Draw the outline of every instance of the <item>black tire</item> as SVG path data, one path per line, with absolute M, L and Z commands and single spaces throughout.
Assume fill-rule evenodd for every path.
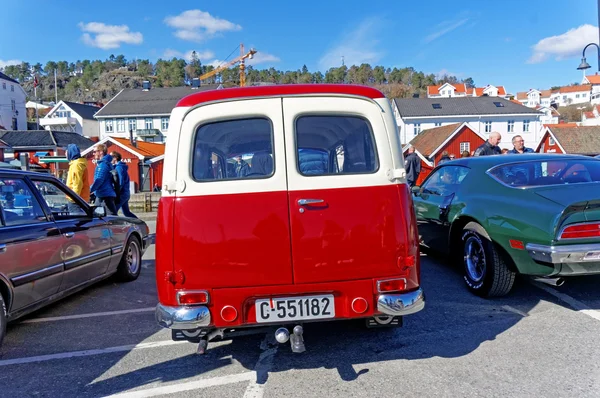
M 7 315 L 6 306 L 4 301 L 2 295 L 0 295 L 0 348 L 1 348 L 3 340 L 6 334 L 7 322 Z
M 142 266 L 142 254 L 140 241 L 134 236 L 130 236 L 124 248 L 123 255 L 117 269 L 117 273 L 116 276 L 119 281 L 124 282 L 128 282 L 136 280 L 140 274 Z
M 479 223 L 471 222 L 464 227 L 461 238 L 462 242 L 463 254 L 462 258 L 464 274 L 464 279 L 469 290 L 476 295 L 483 297 L 496 297 L 503 296 L 509 293 L 514 283 L 516 274 L 509 268 L 505 258 L 492 241 L 483 227 Z

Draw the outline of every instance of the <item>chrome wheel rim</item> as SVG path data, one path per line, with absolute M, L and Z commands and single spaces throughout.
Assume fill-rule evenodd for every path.
M 474 237 L 470 237 L 465 244 L 464 260 L 469 278 L 475 282 L 480 282 L 483 278 L 485 274 L 486 266 L 485 252 L 479 240 L 475 239 Z
M 126 254 L 126 260 L 128 269 L 131 274 L 135 274 L 138 270 L 140 265 L 140 253 L 138 245 L 136 241 L 132 240 L 129 245 Z

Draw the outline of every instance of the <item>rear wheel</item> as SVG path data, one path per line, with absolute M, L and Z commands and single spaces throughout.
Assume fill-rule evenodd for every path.
M 462 235 L 463 253 L 464 279 L 470 291 L 479 296 L 484 297 L 504 296 L 510 292 L 514 283 L 515 277 L 515 272 L 511 271 L 503 255 L 494 244 L 485 230 L 481 225 L 474 222 L 470 222 L 464 227 Z
M 134 281 L 139 277 L 141 270 L 142 257 L 141 252 L 141 247 L 139 241 L 135 236 L 131 236 L 128 240 L 120 263 L 117 270 L 117 277 L 120 281 L 127 282 Z
M 6 333 L 7 315 L 6 308 L 2 295 L 0 295 L 0 347 L 2 346 L 2 342 L 4 338 Z

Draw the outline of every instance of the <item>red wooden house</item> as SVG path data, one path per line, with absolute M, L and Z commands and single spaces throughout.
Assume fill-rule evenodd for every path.
M 414 146 L 416 154 L 421 158 L 421 172 L 417 181 L 418 186 L 427 177 L 434 167 L 438 165 L 444 151 L 448 151 L 449 154 L 454 154 L 456 158 L 460 158 L 462 152 L 466 151 L 470 154 L 478 147 L 486 141 L 486 138 L 478 133 L 466 123 L 457 123 L 425 130 L 419 134 L 403 148 L 404 155 L 406 155 L 409 148 Z
M 600 126 L 575 126 L 558 124 L 560 125 L 547 125 L 544 130 L 541 140 L 537 148 L 537 152 L 542 153 L 552 153 L 575 154 L 595 156 L 600 154 Z

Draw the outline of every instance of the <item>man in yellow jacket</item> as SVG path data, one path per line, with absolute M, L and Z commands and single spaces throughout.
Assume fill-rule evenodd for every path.
M 87 170 L 87 160 L 81 157 L 79 148 L 74 144 L 69 144 L 67 147 L 67 158 L 69 161 L 69 167 L 67 181 L 67 186 L 81 197 L 87 202 L 89 203 L 90 199 L 90 187 Z

